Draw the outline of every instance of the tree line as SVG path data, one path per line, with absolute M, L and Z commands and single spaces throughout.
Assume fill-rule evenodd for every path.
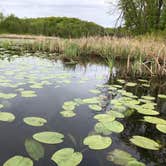
M 49 36 L 57 36 L 67 38 L 71 37 L 72 38 L 77 38 L 85 36 L 92 36 L 101 35 L 101 36 L 105 35 L 106 31 L 107 30 L 103 27 L 92 22 L 83 21 L 79 19 L 74 18 L 60 17 L 56 17 L 36 18 L 24 18 L 22 19 L 17 17 L 13 15 L 7 16 L 9 17 L 4 17 L 2 13 L 0 15 L 0 33 L 22 34 L 42 35 Z

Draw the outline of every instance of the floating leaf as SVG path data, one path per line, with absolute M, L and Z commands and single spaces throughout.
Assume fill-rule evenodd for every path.
M 166 99 L 166 95 L 163 94 L 159 94 L 158 97 L 162 99 Z
M 136 159 L 130 154 L 124 151 L 117 149 L 113 150 L 115 151 L 110 152 L 107 156 L 107 160 L 111 161 L 116 164 L 122 166 L 145 166 L 145 164 L 141 162 L 137 161 L 137 159 Z
M 83 142 L 85 146 L 86 145 L 89 146 L 90 149 L 96 150 L 100 150 L 108 148 L 112 143 L 112 141 L 110 137 L 104 137 L 100 135 L 91 135 L 93 136 L 89 136 L 85 138 Z
M 37 96 L 35 92 L 36 91 L 21 91 L 21 96 L 27 98 L 36 97 Z
M 7 99 L 11 99 L 16 97 L 17 95 L 18 94 L 10 93 L 0 93 L 0 98 Z
M 155 111 L 151 109 L 147 109 L 140 107 L 138 107 L 137 110 L 138 113 L 145 115 L 159 115 L 159 112 Z
M 2 109 L 4 107 L 1 103 L 0 105 L 0 109 Z
M 11 158 L 4 163 L 3 166 L 33 166 L 33 161 L 31 159 L 21 156 L 15 156 Z
M 155 97 L 149 96 L 143 96 L 140 98 L 147 100 L 155 100 Z
M 68 118 L 70 118 L 76 116 L 76 113 L 72 111 L 61 111 L 60 113 L 63 117 Z
M 83 157 L 82 153 L 78 152 L 74 152 L 74 149 L 70 148 L 65 148 L 60 150 L 59 150 L 53 154 L 52 158 L 51 159 L 59 166 L 75 166 L 79 165 L 83 158 Z
M 77 103 L 76 103 L 72 101 L 68 101 L 70 102 L 65 102 L 62 107 L 65 111 L 73 111 L 74 110 Z
M 34 139 L 42 143 L 51 144 L 55 144 L 62 143 L 63 141 L 64 135 L 60 133 L 56 132 L 52 132 L 44 131 L 46 132 L 42 132 L 34 134 L 33 137 Z
M 126 86 L 131 87 L 135 87 L 137 84 L 138 83 L 128 82 L 126 85 Z
M 166 125 L 166 120 L 160 118 L 148 116 L 144 116 L 144 121 L 154 124 L 162 124 Z
M 11 113 L 7 112 L 0 112 L 0 121 L 7 122 L 13 122 L 15 120 L 15 116 Z
M 110 111 L 106 113 L 108 113 L 108 114 L 114 117 L 119 118 L 124 118 L 125 117 L 122 113 L 114 111 Z
M 166 123 L 165 125 L 163 124 L 157 124 L 156 127 L 159 131 L 166 134 Z
M 102 107 L 98 105 L 89 105 L 89 108 L 96 111 L 101 111 L 102 109 Z
M 30 157 L 35 160 L 38 161 L 39 159 L 44 157 L 44 152 L 45 154 L 43 146 L 38 142 L 34 141 L 36 140 L 30 139 L 26 139 L 25 142 L 25 148 Z
M 43 126 L 46 122 L 47 124 L 47 120 L 43 119 L 45 118 L 35 117 L 27 117 L 22 120 L 28 125 L 38 127 Z
M 96 97 L 91 98 L 83 99 L 83 102 L 86 104 L 95 104 L 99 103 L 99 99 Z
M 122 84 L 125 84 L 125 80 L 122 79 L 118 79 L 117 81 Z
M 117 133 L 121 133 L 124 129 L 123 123 L 122 125 L 121 123 L 117 121 L 112 121 L 114 122 L 103 122 L 103 125 L 110 131 Z
M 100 134 L 109 135 L 113 132 L 111 131 L 104 126 L 103 123 L 97 123 L 94 128 L 96 132 L 96 133 Z
M 94 115 L 94 119 L 96 119 L 100 122 L 111 122 L 115 120 L 115 117 L 109 114 L 99 114 L 95 116 Z
M 151 139 L 141 136 L 133 136 L 130 140 L 131 142 L 137 146 L 147 149 L 154 150 L 159 150 L 160 149 L 160 145 L 158 143 Z

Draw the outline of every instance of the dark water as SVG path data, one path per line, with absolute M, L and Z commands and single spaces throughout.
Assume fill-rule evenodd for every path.
M 28 57 L 23 58 L 17 58 L 9 62 L 6 60 L 0 60 L 0 92 L 7 93 L 17 93 L 17 97 L 8 100 L 0 99 L 0 104 L 6 106 L 0 110 L 13 113 L 16 117 L 15 121 L 11 123 L 0 122 L 0 165 L 13 156 L 18 155 L 28 156 L 24 146 L 24 143 L 27 138 L 32 138 L 32 135 L 41 131 L 56 131 L 64 134 L 65 138 L 63 143 L 54 145 L 49 145 L 43 144 L 45 151 L 45 157 L 37 162 L 33 161 L 35 166 L 53 166 L 57 165 L 50 159 L 53 153 L 62 148 L 74 148 L 75 150 L 83 153 L 83 160 L 79 166 L 105 166 L 116 165 L 106 159 L 108 152 L 109 152 L 117 148 L 131 153 L 136 159 L 143 162 L 148 166 L 162 166 L 166 165 L 166 135 L 156 130 L 154 125 L 139 121 L 144 116 L 136 113 L 129 117 L 119 121 L 124 125 L 125 129 L 121 134 L 110 134 L 113 142 L 111 146 L 105 150 L 93 151 L 83 144 L 83 139 L 88 136 L 89 133 L 94 132 L 94 126 L 97 122 L 92 118 L 97 113 L 89 109 L 87 105 L 82 105 L 76 108 L 77 115 L 72 118 L 65 118 L 61 116 L 59 112 L 62 111 L 62 106 L 65 101 L 70 101 L 76 98 L 85 98 L 98 96 L 89 92 L 89 90 L 97 88 L 97 85 L 103 85 L 109 83 L 117 83 L 110 76 L 109 67 L 98 65 L 87 65 L 86 68 L 80 65 L 72 67 L 63 65 L 61 62 L 56 62 L 44 59 Z M 131 144 L 129 140 L 134 135 L 141 135 L 159 141 L 163 146 L 160 150 L 156 151 L 143 149 Z M 165 93 L 166 86 L 164 84 L 166 80 L 160 82 L 155 81 L 150 88 L 146 88 L 138 86 L 135 88 L 128 88 L 127 90 L 132 92 L 138 96 L 145 95 L 151 95 L 156 97 L 159 92 Z M 25 124 L 22 119 L 29 116 L 37 116 L 45 118 L 48 122 L 42 127 L 32 127 Z M 24 90 L 35 90 L 38 96 L 34 98 L 24 98 L 20 96 L 19 88 L 24 88 Z M 166 101 L 155 99 L 158 104 L 157 109 L 162 114 L 159 116 L 166 119 Z M 42 89 L 35 89 L 29 88 L 33 81 L 37 82 L 48 81 L 50 85 L 44 85 Z M 112 98 L 105 88 L 101 88 L 102 95 L 106 95 L 109 101 Z M 10 84 L 17 86 L 13 87 L 4 84 L 3 79 L 9 80 Z M 24 83 L 22 86 L 15 83 Z M 108 108 L 104 107 L 103 112 Z M 75 140 L 73 143 L 73 136 Z

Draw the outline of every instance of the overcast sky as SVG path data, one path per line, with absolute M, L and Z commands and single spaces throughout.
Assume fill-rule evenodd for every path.
M 116 3 L 117 0 L 0 0 L 0 11 L 1 11 L 6 15 L 13 13 L 14 14 L 19 17 L 38 17 L 55 16 L 59 16 L 76 17 L 81 19 L 95 22 L 106 27 L 114 27 L 118 14 L 119 13 L 115 12 L 115 7 L 113 7 L 107 2 L 112 2 Z

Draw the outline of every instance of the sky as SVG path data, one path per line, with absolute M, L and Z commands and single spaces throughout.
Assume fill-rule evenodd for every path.
M 0 11 L 2 11 L 5 15 L 14 14 L 19 17 L 21 18 L 28 17 L 39 17 L 58 16 L 75 17 L 83 20 L 92 21 L 96 23 L 105 27 L 114 27 L 118 16 L 118 12 L 115 12 L 116 10 L 115 6 L 109 4 L 108 2 L 110 2 L 116 4 L 117 0 L 0 0 Z

